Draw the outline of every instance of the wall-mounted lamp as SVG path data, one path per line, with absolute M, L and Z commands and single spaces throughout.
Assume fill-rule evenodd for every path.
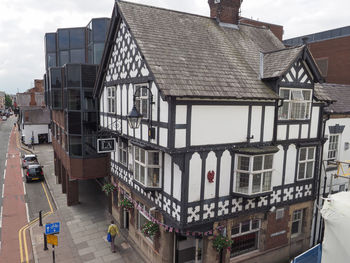
M 138 110 L 136 106 L 136 99 L 137 95 L 136 95 L 140 90 L 141 89 L 147 89 L 149 92 L 149 100 L 148 104 L 149 114 L 148 123 L 149 121 L 149 126 L 148 135 L 150 139 L 155 139 L 155 129 L 152 125 L 152 105 L 154 104 L 153 99 L 153 95 L 150 88 L 147 86 L 140 86 L 138 87 L 137 87 L 134 93 L 133 100 L 133 107 L 129 114 L 127 118 L 130 128 L 135 129 L 139 128 L 143 116 Z

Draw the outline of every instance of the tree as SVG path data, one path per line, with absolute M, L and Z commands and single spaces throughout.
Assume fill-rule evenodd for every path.
M 12 100 L 10 96 L 6 94 L 5 95 L 5 107 L 8 108 L 12 108 Z

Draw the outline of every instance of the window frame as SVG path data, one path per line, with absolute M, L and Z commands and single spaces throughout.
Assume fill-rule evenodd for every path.
M 112 86 L 111 87 L 107 87 L 107 112 L 110 113 L 116 113 L 116 107 L 115 103 L 116 99 L 116 87 Z
M 118 159 L 119 163 L 127 167 L 128 161 L 128 141 L 124 140 L 120 138 L 118 140 Z M 125 163 L 124 161 L 123 154 L 125 154 Z
M 280 108 L 278 112 L 278 119 L 281 120 L 310 120 L 311 118 L 312 99 L 313 95 L 313 90 L 311 89 L 294 88 L 280 87 L 279 92 L 280 97 L 284 98 L 283 104 Z M 293 113 L 293 110 L 296 109 L 296 104 L 304 104 L 305 114 L 304 113 L 304 118 L 296 117 L 291 116 L 294 115 L 298 115 L 295 113 Z M 297 100 L 299 99 L 294 99 L 292 98 L 293 94 L 293 92 L 297 92 L 297 91 L 301 92 L 303 99 Z M 288 102 L 288 108 L 287 115 L 289 116 L 283 117 L 283 110 L 287 104 Z M 282 91 L 287 91 L 285 90 L 289 91 L 289 94 L 288 99 L 283 97 L 282 95 Z M 308 101 L 304 96 L 304 92 L 310 92 Z M 301 113 L 302 108 L 299 108 L 299 116 Z
M 156 189 L 161 188 L 162 182 L 162 155 L 160 151 L 154 150 L 146 150 L 140 147 L 134 145 L 133 148 L 133 179 L 140 185 L 145 188 Z M 158 169 L 158 184 L 157 186 L 153 186 L 148 184 L 148 180 L 153 180 L 149 178 L 149 169 Z M 157 153 L 158 155 L 158 164 L 150 164 L 149 161 L 149 154 L 153 154 L 151 153 Z M 144 170 L 144 182 L 141 181 L 141 168 L 145 169 Z M 144 162 L 142 162 L 141 155 L 142 151 L 144 151 Z M 138 176 L 136 175 L 138 170 L 139 172 Z M 139 154 L 136 154 L 138 150 L 139 150 Z M 137 166 L 139 166 L 138 168 L 137 170 Z M 139 156 L 139 158 L 136 157 Z
M 134 85 L 135 95 L 135 105 L 137 109 L 142 116 L 142 119 L 149 119 L 150 117 L 150 94 L 149 85 L 148 83 L 144 83 L 142 84 L 136 84 Z M 143 111 L 144 103 L 146 103 L 145 110 L 146 108 L 146 113 Z M 146 91 L 146 95 L 142 95 L 144 94 L 142 92 L 145 90 Z M 139 92 L 139 94 L 135 94 L 138 92 Z
M 137 209 L 138 213 L 137 214 L 137 230 L 141 233 L 142 233 L 141 228 L 142 227 L 140 223 L 140 216 L 143 216 L 146 220 L 151 221 L 153 221 L 144 213 L 143 213 L 142 209 Z M 144 211 L 146 211 L 148 210 L 146 206 L 140 202 L 137 202 L 138 206 L 142 207 Z M 143 235 L 146 239 L 153 243 L 154 241 L 154 236 L 151 237 Z
M 231 240 L 234 240 L 235 238 L 242 237 L 253 234 L 253 233 L 257 235 L 255 236 L 256 240 L 254 249 L 249 249 L 245 251 L 244 250 L 240 252 L 237 253 L 232 247 L 233 246 L 235 242 L 232 243 L 230 257 L 231 258 L 253 251 L 258 250 L 260 245 L 260 241 L 261 219 L 257 218 L 254 219 L 251 219 L 240 222 L 237 224 L 232 226 L 231 231 Z M 249 230 L 247 231 L 242 231 L 242 225 L 249 221 Z M 232 230 L 237 227 L 238 225 L 239 229 L 238 233 L 232 234 Z M 258 222 L 258 226 L 255 228 L 253 228 L 253 222 L 257 222 L 256 221 Z
M 327 160 L 330 161 L 334 161 L 338 159 L 339 150 L 340 140 L 340 135 L 342 134 L 330 134 L 329 136 L 328 143 L 329 141 L 328 145 Z M 331 138 L 333 137 L 337 138 L 335 142 L 331 142 Z M 330 157 L 330 152 L 334 153 L 334 156 L 332 157 Z M 333 149 L 331 149 L 331 146 L 334 146 L 335 144 L 335 148 Z
M 304 209 L 297 209 L 299 210 L 294 210 L 292 214 L 291 233 L 291 237 L 295 237 L 301 234 L 302 233 L 303 223 L 304 214 Z M 296 222 L 298 222 L 298 231 L 293 233 L 293 224 Z M 296 211 L 299 215 L 300 213 L 300 218 L 295 219 L 295 215 Z
M 237 154 L 235 159 L 234 184 L 233 190 L 235 194 L 236 193 L 246 195 L 258 195 L 270 192 L 272 191 L 272 179 L 274 170 L 273 166 L 274 164 L 274 153 L 267 153 L 269 154 L 249 155 L 241 154 Z M 238 191 L 238 179 L 241 174 L 248 174 L 249 176 L 248 188 L 247 192 L 242 191 Z M 248 170 L 239 169 L 240 165 L 239 164 L 239 158 L 242 157 L 249 158 Z M 254 175 L 257 175 L 260 174 L 260 187 L 259 191 L 253 191 L 254 183 Z M 260 170 L 254 170 L 254 165 L 255 161 L 254 160 L 258 157 L 262 157 L 261 168 Z M 267 190 L 264 190 L 264 182 L 265 176 L 269 173 L 270 174 L 269 187 Z M 265 168 L 265 161 L 267 156 L 272 156 L 271 168 Z
M 312 147 L 303 147 L 299 149 L 298 158 L 298 164 L 297 177 L 297 181 L 309 180 L 313 178 L 314 176 L 315 167 L 316 155 L 316 147 L 314 146 L 310 146 Z M 311 177 L 307 177 L 307 169 L 308 163 L 312 163 L 312 168 Z M 305 164 L 304 169 L 304 174 L 303 178 L 300 178 L 300 170 L 301 164 Z M 305 160 L 300 160 L 301 152 L 304 149 L 306 149 L 306 153 Z M 313 149 L 313 158 L 311 159 L 309 159 L 309 150 L 312 149 Z

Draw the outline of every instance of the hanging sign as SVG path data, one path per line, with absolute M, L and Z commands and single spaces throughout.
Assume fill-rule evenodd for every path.
M 115 151 L 116 143 L 116 139 L 114 138 L 108 138 L 104 139 L 97 139 L 97 152 L 100 153 L 104 153 L 113 152 Z
M 50 244 L 57 246 L 58 246 L 58 237 L 55 235 L 49 235 L 45 236 L 47 237 L 47 243 Z

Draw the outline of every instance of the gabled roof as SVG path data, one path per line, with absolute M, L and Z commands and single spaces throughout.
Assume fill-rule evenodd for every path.
M 279 77 L 283 75 L 297 58 L 303 50 L 305 48 L 302 46 L 298 46 L 300 47 L 287 48 L 275 51 L 269 52 L 263 54 L 263 79 Z
M 328 100 L 332 100 L 333 102 L 327 109 L 328 112 L 342 114 L 350 114 L 350 85 L 346 85 L 329 83 L 325 83 L 321 84 L 315 84 L 315 90 L 317 89 L 316 88 L 321 92 L 324 97 L 328 98 Z
M 221 26 L 216 20 L 206 17 L 117 0 L 116 7 L 117 12 L 113 12 L 111 27 L 107 41 L 111 43 L 116 32 L 118 23 L 116 16 L 118 12 L 126 24 L 141 51 L 159 89 L 163 96 L 190 97 L 204 97 L 250 99 L 276 99 L 280 97 L 273 91 L 268 86 L 260 77 L 260 52 L 266 53 L 277 50 L 285 49 L 283 43 L 277 39 L 269 29 L 247 25 L 239 25 L 237 29 L 233 26 Z M 108 64 L 107 60 L 111 47 L 105 49 L 95 88 L 95 95 L 101 87 L 105 71 Z M 294 50 L 288 49 L 285 53 L 292 52 L 289 56 L 294 56 Z M 287 68 L 289 64 L 282 60 L 282 67 Z

